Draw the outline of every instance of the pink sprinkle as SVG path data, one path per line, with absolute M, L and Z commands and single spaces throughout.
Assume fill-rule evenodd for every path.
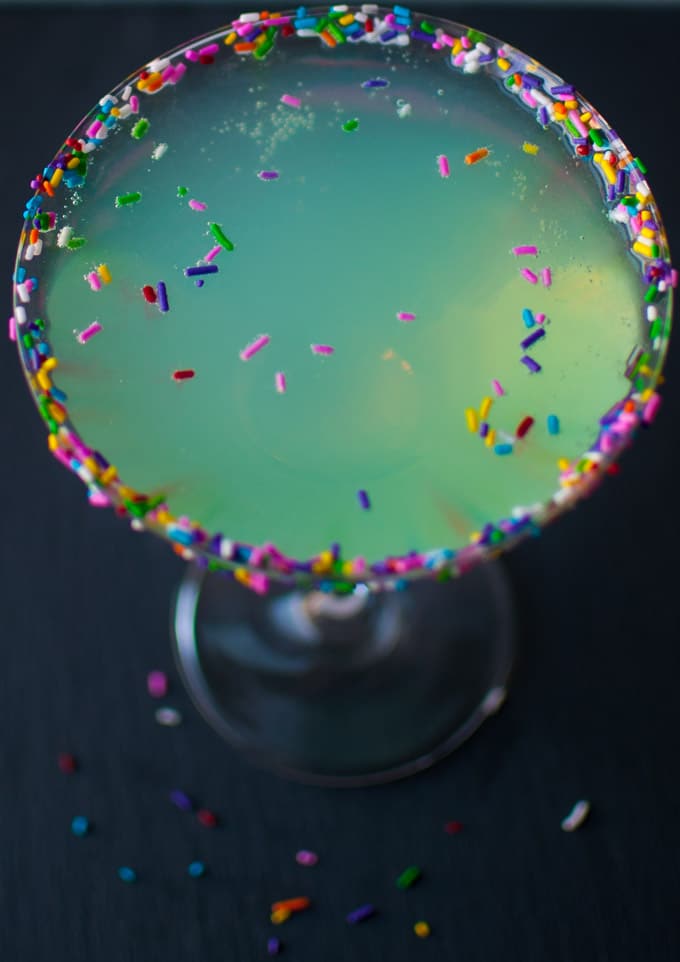
M 96 120 L 86 129 L 86 136 L 94 138 L 102 126 L 102 121 Z
M 140 104 L 139 103 L 139 98 L 135 95 L 130 96 L 129 104 L 133 113 L 138 113 Z
M 198 62 L 199 58 L 198 52 L 194 49 L 188 49 L 184 54 L 186 59 L 192 62 Z
M 199 56 L 212 56 L 216 55 L 219 51 L 219 47 L 217 43 L 213 43 L 204 47 L 199 50 Z
M 401 311 L 396 313 L 397 319 L 403 322 L 413 322 L 416 318 L 416 314 L 411 312 L 405 312 Z
M 283 94 L 280 99 L 280 102 L 292 107 L 299 108 L 301 107 L 301 99 L 288 94 Z
M 448 178 L 450 174 L 450 168 L 448 159 L 446 155 L 438 155 L 437 160 L 440 176 L 443 178 Z
M 502 386 L 498 380 L 494 379 L 491 383 L 492 383 L 492 387 L 497 396 L 504 396 L 505 392 Z
M 291 22 L 291 17 L 280 16 L 266 19 L 261 23 L 265 26 L 279 26 L 287 24 Z
M 277 392 L 281 394 L 285 393 L 287 385 L 285 374 L 282 372 L 277 372 L 275 375 L 275 385 Z
M 219 254 L 222 249 L 221 245 L 217 245 L 210 250 L 203 258 L 203 261 L 209 263 Z
M 166 675 L 163 671 L 155 670 L 149 673 L 147 677 L 147 689 L 150 696 L 154 698 L 163 698 L 167 694 L 168 688 L 168 680 Z
M 14 316 L 9 317 L 9 338 L 12 342 L 17 340 L 16 329 L 16 322 Z
M 170 82 L 177 84 L 185 73 L 187 69 L 185 63 L 180 63 L 176 65 L 174 72 L 174 79 Z
M 465 52 L 461 51 L 453 57 L 453 61 L 452 61 L 455 66 L 463 66 L 465 59 Z
M 538 247 L 531 245 L 521 245 L 512 248 L 512 253 L 517 256 L 528 255 L 538 255 Z
M 678 284 L 678 272 L 674 267 L 671 271 L 671 286 L 675 289 Z
M 270 341 L 270 336 L 265 334 L 258 337 L 244 348 L 240 353 L 241 360 L 246 361 L 248 360 L 265 347 Z
M 252 572 L 249 574 L 248 587 L 259 595 L 266 595 L 269 587 L 269 579 L 262 573 Z
M 296 854 L 295 858 L 297 863 L 304 866 L 309 867 L 316 865 L 319 859 L 317 854 L 308 850 L 299 850 Z
M 207 208 L 207 204 L 203 202 L 193 199 L 188 200 L 188 206 L 192 209 L 196 211 L 205 211 Z
M 91 507 L 101 508 L 108 507 L 112 504 L 110 500 L 103 492 L 96 488 L 90 488 L 88 492 L 88 500 Z
M 546 315 L 543 313 L 538 313 L 534 315 L 535 320 L 537 324 L 542 324 L 544 323 L 546 319 Z
M 77 335 L 77 340 L 82 344 L 86 343 L 91 338 L 102 330 L 102 325 L 98 322 L 94 322 Z
M 85 276 L 90 286 L 93 291 L 99 291 L 101 288 L 101 280 L 98 274 L 94 270 Z
M 520 272 L 525 279 L 532 284 L 536 284 L 538 282 L 538 278 L 536 274 L 532 271 L 527 268 L 523 268 Z
M 643 411 L 642 419 L 644 424 L 650 424 L 655 418 L 661 405 L 661 397 L 658 393 L 654 393 L 647 403 Z
M 552 283 L 552 275 L 550 266 L 542 269 L 542 282 L 545 287 L 550 287 Z
M 334 347 L 329 345 L 319 344 L 311 344 L 310 346 L 312 353 L 322 355 L 332 355 L 335 351 Z
M 173 83 L 175 79 L 175 67 L 170 63 L 161 74 L 161 78 L 164 83 Z

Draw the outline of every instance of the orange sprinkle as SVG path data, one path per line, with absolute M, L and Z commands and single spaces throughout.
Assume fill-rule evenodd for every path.
M 296 897 L 290 899 L 276 902 L 272 904 L 271 909 L 273 913 L 280 910 L 286 910 L 291 912 L 298 911 L 308 908 L 312 901 L 307 897 Z
M 320 34 L 321 37 L 329 47 L 334 47 L 337 45 L 337 41 L 335 39 L 327 30 L 323 30 Z
M 470 165 L 477 163 L 485 158 L 489 155 L 489 151 L 486 147 L 482 147 L 470 153 L 465 156 L 465 164 Z
M 234 44 L 234 50 L 239 53 L 242 52 L 249 52 L 255 49 L 255 44 L 252 42 L 242 42 Z
M 36 244 L 39 239 L 39 230 L 36 228 L 32 228 L 29 235 L 29 244 Z
M 53 187 L 51 185 L 47 180 L 43 180 L 43 190 L 48 196 L 53 197 L 55 196 Z

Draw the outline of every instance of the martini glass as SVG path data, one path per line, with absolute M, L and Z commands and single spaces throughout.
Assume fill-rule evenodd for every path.
M 411 774 L 453 750 L 502 704 L 512 663 L 516 619 L 503 554 L 592 492 L 639 429 L 652 421 L 661 400 L 656 390 L 669 338 L 673 281 L 665 233 L 643 166 L 591 104 L 560 78 L 515 48 L 459 24 L 395 8 L 340 6 L 248 15 L 153 60 L 103 97 L 31 182 L 13 280 L 14 314 L 9 327 L 55 456 L 84 482 L 91 505 L 112 508 L 134 528 L 161 536 L 189 563 L 172 607 L 172 633 L 178 666 L 197 708 L 216 729 L 254 761 L 295 777 L 331 785 L 367 784 Z

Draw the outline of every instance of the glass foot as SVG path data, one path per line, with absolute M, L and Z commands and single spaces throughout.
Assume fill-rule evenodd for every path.
M 222 576 L 189 565 L 175 597 L 172 613 L 173 638 L 179 671 L 196 707 L 213 728 L 256 764 L 293 778 L 321 785 L 357 786 L 396 780 L 428 767 L 460 745 L 502 703 L 512 662 L 515 623 L 512 591 L 501 560 L 481 564 L 458 579 L 445 583 L 415 582 L 406 591 L 373 595 L 360 585 L 352 596 L 340 597 L 274 587 L 265 599 Z

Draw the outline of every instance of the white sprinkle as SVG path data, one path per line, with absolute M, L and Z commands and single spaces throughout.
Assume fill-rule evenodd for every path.
M 69 226 L 65 226 L 60 229 L 57 235 L 57 246 L 61 248 L 67 247 L 68 243 L 71 239 L 73 235 L 73 228 Z
M 168 149 L 168 143 L 159 143 L 154 149 L 151 155 L 152 159 L 156 161 L 161 159 L 164 156 Z
M 155 712 L 155 718 L 158 724 L 168 727 L 175 727 L 182 723 L 182 716 L 176 709 L 169 707 L 160 707 Z
M 412 113 L 412 108 L 411 104 L 407 103 L 403 103 L 397 107 L 397 113 L 400 119 L 402 119 L 408 116 Z
M 566 818 L 561 823 L 562 830 L 566 832 L 571 832 L 577 829 L 584 823 L 590 812 L 590 803 L 586 800 L 580 800 L 574 806 L 572 810 Z
M 27 317 L 26 311 L 24 307 L 20 305 L 15 306 L 14 312 L 14 316 L 16 323 L 20 326 L 26 323 Z

